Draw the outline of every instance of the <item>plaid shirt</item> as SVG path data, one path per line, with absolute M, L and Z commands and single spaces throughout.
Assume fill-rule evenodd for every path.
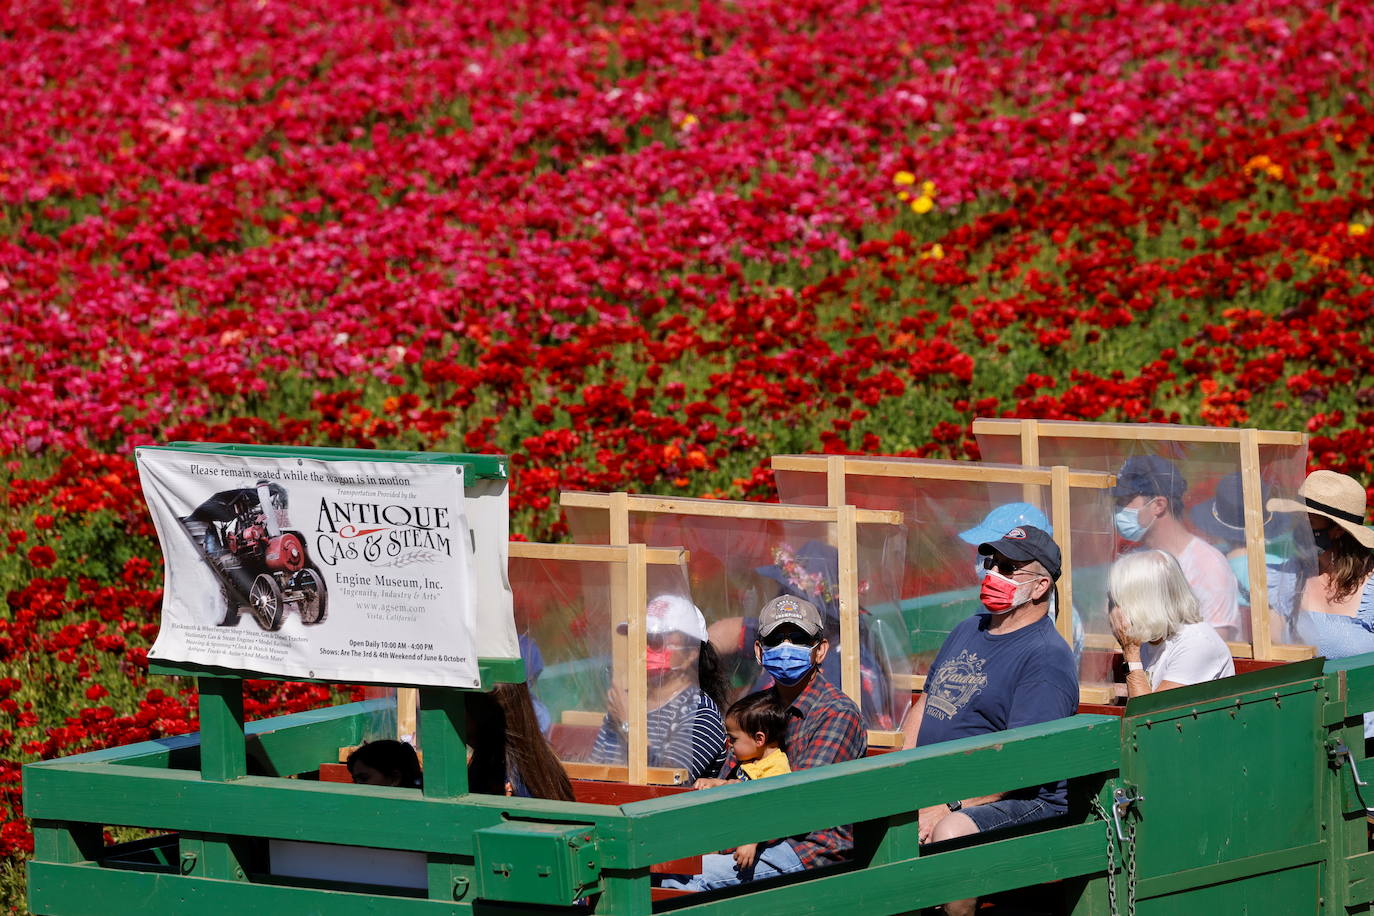
M 792 715 L 786 734 L 787 756 L 793 771 L 864 757 L 867 749 L 866 729 L 858 707 L 826 679 L 818 669 L 811 682 L 790 708 Z M 804 867 L 808 869 L 845 861 L 851 856 L 853 843 L 852 825 L 842 825 L 787 839 Z M 736 763 L 732 752 L 723 772 L 728 772 Z

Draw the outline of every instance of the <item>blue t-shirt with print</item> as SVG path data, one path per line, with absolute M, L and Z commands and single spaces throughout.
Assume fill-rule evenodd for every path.
M 1053 720 L 1075 714 L 1078 702 L 1078 679 L 1072 651 L 1047 617 L 1005 635 L 988 632 L 994 616 L 981 612 L 961 622 L 947 637 L 931 667 L 925 683 L 925 707 L 918 737 L 918 746 L 923 747 L 942 742 Z M 1039 797 L 1061 811 L 1067 808 L 1067 783 L 1062 782 L 1011 793 L 1013 797 Z

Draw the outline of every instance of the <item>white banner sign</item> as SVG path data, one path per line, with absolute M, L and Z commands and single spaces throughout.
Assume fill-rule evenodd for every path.
M 398 462 L 332 461 L 290 457 L 256 457 L 146 448 L 137 453 L 142 484 L 164 552 L 166 575 L 161 632 L 150 654 L 151 659 L 221 667 L 273 676 L 478 688 L 473 541 L 465 514 L 463 466 Z

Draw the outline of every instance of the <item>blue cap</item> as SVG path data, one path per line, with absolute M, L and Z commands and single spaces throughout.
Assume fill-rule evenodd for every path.
M 1148 497 L 1162 496 L 1181 501 L 1189 486 L 1174 462 L 1160 456 L 1147 454 L 1128 457 L 1117 473 L 1117 483 L 1113 489 L 1113 497 L 1118 500 L 1128 500 L 1140 495 Z
M 1014 528 L 1021 526 L 1034 526 L 1052 534 L 1053 530 L 1044 512 L 1034 505 L 1022 501 L 1000 505 L 991 510 L 978 525 L 960 533 L 959 537 L 964 541 L 975 546 L 987 542 L 997 541 Z

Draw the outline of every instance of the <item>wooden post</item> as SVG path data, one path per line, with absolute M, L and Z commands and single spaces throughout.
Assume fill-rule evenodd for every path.
M 1250 583 L 1250 609 L 1252 657 L 1267 660 L 1273 658 L 1267 588 L 1267 570 L 1265 562 L 1264 509 L 1260 468 L 1258 430 L 1244 428 L 1241 432 L 1240 450 L 1242 487 L 1244 506 L 1245 534 Z
M 434 798 L 454 798 L 468 793 L 465 699 L 463 692 L 444 688 L 420 688 L 419 693 L 419 716 L 420 736 L 424 753 L 424 796 Z
M 633 733 L 636 720 L 633 703 L 637 692 L 643 704 L 646 673 L 643 666 L 645 652 L 644 629 L 645 600 L 636 605 L 629 600 L 629 593 L 634 590 L 630 583 L 635 574 L 631 563 L 611 567 L 610 611 L 611 691 L 628 691 L 630 699 L 626 712 L 628 725 Z M 629 494 L 622 492 L 609 494 L 608 519 L 608 532 L 610 545 L 629 545 Z M 635 770 L 635 758 L 633 750 L 633 735 L 627 735 L 627 765 L 630 769 L 630 782 L 645 778 L 643 769 Z M 634 631 L 639 628 L 639 652 L 635 653 Z M 619 630 L 619 623 L 627 621 L 627 630 L 623 635 Z M 631 658 L 638 658 L 641 664 L 638 669 L 629 663 Z
M 842 455 L 828 455 L 826 459 L 826 473 L 827 505 L 838 507 L 846 504 L 846 458 Z
M 1061 569 L 1064 573 L 1057 584 L 1059 602 L 1057 611 L 1056 628 L 1072 648 L 1073 642 L 1072 536 L 1069 473 L 1069 467 L 1060 465 L 1052 468 L 1051 497 L 1051 518 L 1054 531 L 1054 539 L 1061 551 Z
M 198 677 L 201 748 L 201 775 L 204 780 L 218 782 L 240 779 L 246 775 L 246 748 L 243 724 L 243 704 L 242 681 L 238 678 Z
M 1030 418 L 1020 419 L 1020 438 L 1021 462 L 1024 467 L 1040 467 L 1040 459 L 1037 420 Z M 1023 501 L 1041 508 L 1043 504 L 1039 487 L 1027 483 L 1023 488 Z
M 627 561 L 625 565 L 626 603 L 629 608 L 627 631 L 628 645 L 627 671 L 629 675 L 627 760 L 629 783 L 639 785 L 647 784 L 648 770 L 647 723 L 647 658 L 646 609 L 648 600 L 645 544 L 630 544 L 627 550 Z
M 862 708 L 862 688 L 859 662 L 860 648 L 858 562 L 857 551 L 857 510 L 852 504 L 838 507 L 837 535 L 839 556 L 839 582 L 840 646 L 843 650 L 841 660 L 841 690 Z M 831 647 L 832 652 L 838 647 Z
M 397 706 L 397 723 L 396 728 L 398 740 L 408 741 L 414 744 L 417 733 L 417 710 L 418 694 L 416 688 L 397 688 L 396 694 Z

